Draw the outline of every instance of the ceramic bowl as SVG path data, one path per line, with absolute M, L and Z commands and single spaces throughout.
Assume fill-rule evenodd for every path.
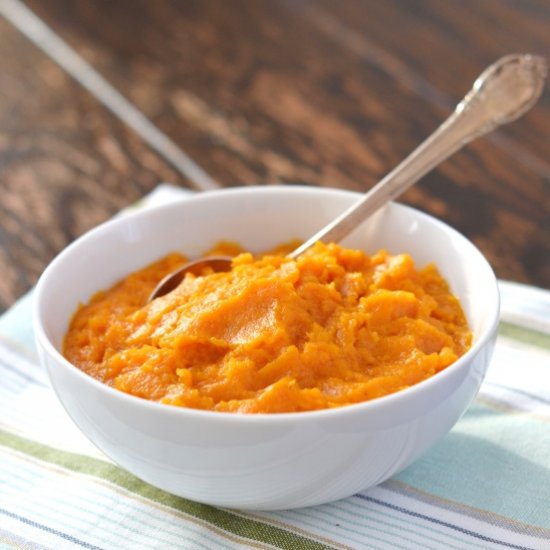
M 381 483 L 407 466 L 452 428 L 475 396 L 485 374 L 493 348 L 498 321 L 499 299 L 495 277 L 485 258 L 471 242 L 441 221 L 408 207 L 393 202 L 362 224 L 342 244 L 372 253 L 383 247 L 393 253 L 410 252 L 419 267 L 434 261 L 462 303 L 473 333 L 473 347 L 454 364 L 431 378 L 408 389 L 364 403 L 329 410 L 279 414 L 240 415 L 180 408 L 151 402 L 114 390 L 80 371 L 63 358 L 60 351 L 68 323 L 78 304 L 135 270 L 176 249 L 194 258 L 222 238 L 239 242 L 251 251 L 261 251 L 291 239 L 308 237 L 361 196 L 347 191 L 290 186 L 263 186 L 207 192 L 165 205 L 139 211 L 96 227 L 65 249 L 45 270 L 35 292 L 34 323 L 40 356 L 62 405 L 82 432 L 113 461 L 143 480 L 170 493 L 212 505 L 242 509 L 269 510 L 309 506 L 339 499 Z

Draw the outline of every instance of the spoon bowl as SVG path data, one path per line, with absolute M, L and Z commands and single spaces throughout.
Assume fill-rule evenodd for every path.
M 192 273 L 198 276 L 207 269 L 217 272 L 223 272 L 230 271 L 232 266 L 232 258 L 228 256 L 207 256 L 209 257 L 200 258 L 186 263 L 179 269 L 169 274 L 160 281 L 153 291 L 148 300 L 149 302 L 156 298 L 164 295 L 175 289 L 183 279 L 187 273 Z

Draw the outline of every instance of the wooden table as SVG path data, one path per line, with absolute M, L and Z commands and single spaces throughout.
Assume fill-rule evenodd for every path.
M 532 52 L 547 55 L 550 51 L 550 3 L 546 0 L 471 0 L 444 2 L 437 0 L 215 0 L 211 1 L 121 0 L 0 0 L 0 119 L 0 309 L 5 309 L 32 286 L 51 258 L 76 237 L 150 191 L 163 180 L 194 189 L 281 182 L 367 190 L 443 120 L 484 67 L 508 52 Z M 445 163 L 402 197 L 402 201 L 438 216 L 472 239 L 488 257 L 499 277 L 550 288 L 550 95 L 547 90 L 539 105 L 521 120 L 475 143 Z

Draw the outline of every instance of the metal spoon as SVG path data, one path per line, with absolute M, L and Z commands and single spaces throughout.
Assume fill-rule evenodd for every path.
M 358 225 L 388 202 L 395 198 L 415 183 L 428 172 L 470 141 L 520 117 L 533 106 L 541 94 L 547 73 L 547 66 L 543 57 L 527 54 L 514 54 L 503 57 L 487 68 L 475 81 L 471 90 L 457 106 L 449 118 L 394 169 L 372 188 L 356 203 L 287 256 L 294 259 L 318 241 L 337 242 L 346 236 Z M 207 266 L 214 271 L 230 271 L 232 263 L 231 257 L 216 256 L 203 258 L 190 262 L 164 278 L 151 293 L 149 301 L 168 293 L 176 287 L 188 272 L 199 272 Z

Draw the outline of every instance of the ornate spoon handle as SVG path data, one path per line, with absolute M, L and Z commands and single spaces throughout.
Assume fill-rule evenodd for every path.
M 365 194 L 362 199 L 322 229 L 289 255 L 293 259 L 318 241 L 337 242 L 346 236 L 361 222 L 391 200 L 395 198 L 415 183 L 428 172 L 470 141 L 520 117 L 533 106 L 541 94 L 547 72 L 545 60 L 539 56 L 513 54 L 502 58 L 490 66 L 477 78 L 471 90 L 457 106 L 449 118 L 402 162 Z

